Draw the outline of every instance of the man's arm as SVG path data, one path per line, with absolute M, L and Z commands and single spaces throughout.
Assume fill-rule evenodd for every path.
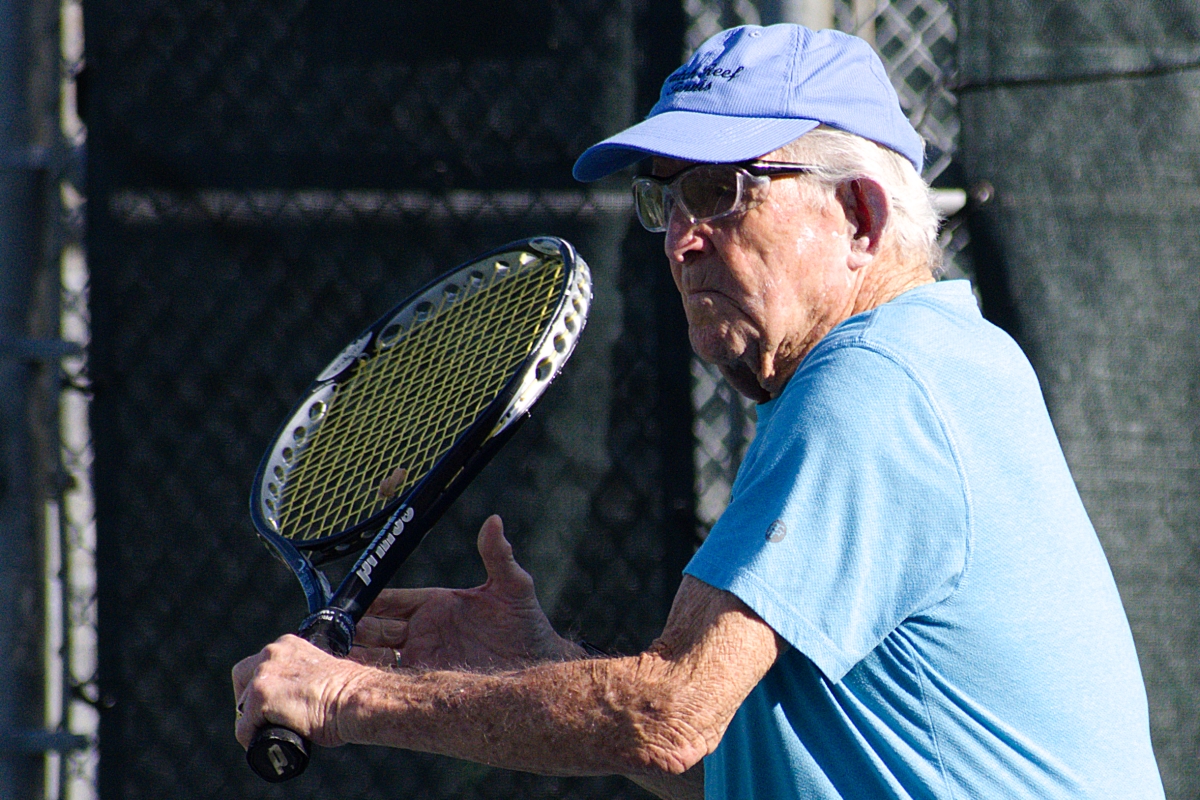
M 297 637 L 285 637 L 234 668 L 235 689 L 246 714 L 238 722 L 237 737 L 245 747 L 256 729 L 268 722 L 287 726 L 328 747 L 348 742 L 371 743 L 447 755 L 511 769 L 558 775 L 619 774 L 648 777 L 647 787 L 666 796 L 696 796 L 693 774 L 679 779 L 715 748 L 737 708 L 778 657 L 784 645 L 774 632 L 733 595 L 685 576 L 663 634 L 645 653 L 636 656 L 550 663 L 493 675 L 453 671 L 391 672 L 328 656 Z

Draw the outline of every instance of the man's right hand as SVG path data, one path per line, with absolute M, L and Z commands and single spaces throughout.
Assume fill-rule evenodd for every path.
M 536 598 L 533 579 L 514 559 L 511 544 L 505 539 L 501 517 L 493 515 L 483 523 L 476 543 L 488 577 L 484 584 L 470 589 L 425 588 L 384 590 L 357 626 L 355 645 L 349 656 L 361 662 L 390 667 L 398 662 L 403 666 L 425 669 L 464 669 L 470 671 L 490 671 L 520 668 L 539 662 L 583 658 L 583 649 L 556 634 Z

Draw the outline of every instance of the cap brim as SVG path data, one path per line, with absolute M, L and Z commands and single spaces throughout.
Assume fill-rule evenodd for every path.
M 712 114 L 678 110 L 663 112 L 625 130 L 591 147 L 583 153 L 574 165 L 573 176 L 582 183 L 597 180 L 650 156 L 660 156 L 690 161 L 719 163 L 743 161 L 761 156 L 789 143 L 817 127 L 821 123 L 808 119 L 717 116 Z

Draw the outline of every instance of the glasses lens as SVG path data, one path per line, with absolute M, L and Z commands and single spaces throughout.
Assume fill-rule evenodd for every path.
M 664 187 L 658 182 L 652 179 L 642 177 L 635 179 L 632 185 L 633 191 L 635 211 L 640 223 L 648 230 L 654 232 L 665 231 L 667 218 L 669 214 L 666 202 L 666 192 Z
M 740 195 L 739 171 L 735 167 L 728 165 L 713 165 L 696 167 L 680 176 L 674 189 L 684 206 L 691 212 L 691 216 L 698 221 L 710 220 L 730 213 L 737 208 Z
M 770 182 L 770 178 L 752 176 L 736 166 L 726 164 L 698 165 L 686 170 L 667 185 L 654 178 L 640 177 L 632 181 L 636 215 L 644 228 L 654 232 L 666 231 L 674 204 L 678 203 L 690 223 L 704 222 L 745 210 L 760 203 Z

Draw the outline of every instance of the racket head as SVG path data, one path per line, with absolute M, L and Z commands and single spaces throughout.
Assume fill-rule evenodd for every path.
M 569 243 L 556 237 L 539 236 L 498 247 L 434 279 L 362 332 L 320 372 L 280 427 L 260 463 L 251 491 L 251 516 L 257 532 L 277 553 L 300 554 L 316 566 L 363 549 L 408 496 L 456 449 L 495 453 L 485 443 L 504 440 L 512 427 L 529 412 L 572 353 L 585 324 L 592 297 L 590 269 Z M 443 482 L 462 484 L 452 473 Z

